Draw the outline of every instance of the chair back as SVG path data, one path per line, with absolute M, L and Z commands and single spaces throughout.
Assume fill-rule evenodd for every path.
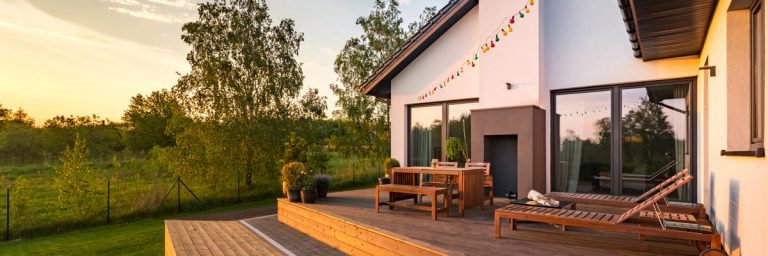
M 438 167 L 450 167 L 457 168 L 458 166 L 458 162 L 438 162 Z
M 490 168 L 491 164 L 490 163 L 480 162 L 469 162 L 471 163 L 466 163 L 465 167 L 472 167 L 485 168 L 485 175 L 490 175 Z
M 641 202 L 655 193 L 660 189 L 681 178 L 685 176 L 683 175 L 689 174 L 689 170 L 688 169 L 684 169 L 666 180 L 632 200 L 632 201 L 636 203 L 640 203 Z
M 682 179 L 678 179 L 673 183 L 659 190 L 659 192 L 643 202 L 638 204 L 634 208 L 629 209 L 613 222 L 616 224 L 623 222 L 655 203 L 656 203 L 692 180 L 693 178 L 691 175 L 686 173 Z

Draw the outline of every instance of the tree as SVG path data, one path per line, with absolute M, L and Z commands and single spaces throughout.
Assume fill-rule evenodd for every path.
M 93 207 L 92 202 L 93 194 L 98 183 L 98 174 L 96 169 L 92 167 L 88 155 L 88 151 L 86 147 L 86 141 L 81 139 L 77 134 L 73 145 L 66 148 L 60 158 L 62 164 L 61 168 L 57 169 L 54 179 L 54 185 L 58 191 L 59 206 L 73 212 L 77 216 L 81 218 L 86 218 L 91 214 Z
M 296 60 L 303 34 L 296 31 L 293 20 L 285 19 L 273 24 L 264 0 L 216 0 L 211 2 L 200 4 L 198 9 L 199 19 L 184 25 L 182 39 L 193 48 L 187 56 L 192 71 L 181 77 L 173 89 L 181 105 L 185 107 L 195 124 L 203 124 L 213 128 L 204 130 L 196 129 L 198 136 L 222 137 L 231 139 L 233 143 L 219 147 L 229 153 L 243 156 L 242 161 L 237 161 L 230 171 L 246 173 L 246 184 L 250 185 L 257 169 L 274 178 L 282 140 L 288 133 L 286 122 L 296 115 L 298 107 L 296 102 L 302 85 L 303 75 L 300 63 Z M 195 145 L 181 145 L 181 148 L 192 149 Z M 223 135 L 210 135 L 220 131 Z M 185 142 L 177 140 L 177 144 Z
M 132 98 L 127 110 L 124 112 L 123 119 L 128 128 L 124 139 L 126 147 L 134 151 L 146 152 L 154 146 L 166 147 L 173 146 L 175 142 L 173 134 L 168 133 L 167 127 L 173 116 L 177 103 L 169 91 L 165 90 L 153 91 L 149 96 L 137 95 Z
M 68 117 L 60 115 L 45 121 L 43 128 L 42 136 L 44 152 L 48 155 L 54 156 L 59 154 L 69 145 L 73 144 L 77 135 L 88 141 L 88 146 L 89 154 L 97 159 L 109 159 L 114 153 L 122 151 L 124 147 L 121 134 L 122 125 L 114 123 L 107 119 L 101 119 L 98 115 L 84 116 L 70 116 Z
M 335 60 L 334 69 L 339 76 L 339 84 L 332 84 L 331 89 L 339 98 L 336 104 L 340 108 L 333 114 L 345 124 L 347 136 L 333 138 L 340 148 L 348 153 L 361 153 L 382 157 L 389 154 L 389 108 L 388 103 L 378 100 L 374 97 L 361 94 L 358 87 L 371 75 L 373 71 L 395 52 L 414 33 L 436 13 L 436 7 L 426 8 L 418 21 L 408 26 L 409 30 L 402 29 L 403 22 L 398 9 L 399 3 L 395 0 L 376 0 L 373 11 L 366 17 L 358 18 L 356 23 L 362 28 L 364 34 L 349 39 Z

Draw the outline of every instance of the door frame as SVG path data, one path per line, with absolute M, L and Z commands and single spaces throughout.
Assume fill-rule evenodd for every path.
M 697 76 L 680 78 L 626 83 L 619 83 L 553 90 L 550 91 L 550 125 L 551 130 L 550 149 L 550 190 L 554 191 L 556 187 L 556 170 L 559 147 L 559 132 L 556 111 L 556 96 L 561 95 L 606 91 L 611 92 L 611 124 L 612 128 L 611 141 L 611 195 L 622 195 L 621 169 L 622 153 L 621 142 L 622 138 L 621 119 L 621 89 L 626 89 L 688 84 L 690 102 L 689 107 L 686 149 L 689 153 L 688 168 L 695 181 L 697 177 L 697 163 L 698 158 L 697 143 L 698 139 L 697 130 L 697 101 L 696 88 Z M 692 202 L 697 202 L 698 198 L 697 182 L 692 182 L 689 187 Z

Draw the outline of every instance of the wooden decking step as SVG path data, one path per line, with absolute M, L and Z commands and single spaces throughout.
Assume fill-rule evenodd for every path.
M 167 220 L 165 223 L 165 251 L 166 255 L 177 255 L 182 256 L 193 255 L 283 255 L 279 250 L 236 221 L 208 221 L 186 220 Z

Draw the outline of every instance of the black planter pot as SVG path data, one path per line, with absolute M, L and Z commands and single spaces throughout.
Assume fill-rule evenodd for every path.
M 301 199 L 303 203 L 308 204 L 314 204 L 316 201 L 317 195 L 317 191 L 313 190 L 309 190 L 311 191 L 301 191 Z
M 288 196 L 289 202 L 301 202 L 301 191 L 299 190 L 289 190 L 288 192 Z
M 329 186 L 327 185 L 318 185 L 317 188 L 317 197 L 320 198 L 325 198 L 327 197 L 328 189 Z
M 382 178 L 378 178 L 379 184 L 381 185 L 390 184 L 390 178 L 386 177 Z

